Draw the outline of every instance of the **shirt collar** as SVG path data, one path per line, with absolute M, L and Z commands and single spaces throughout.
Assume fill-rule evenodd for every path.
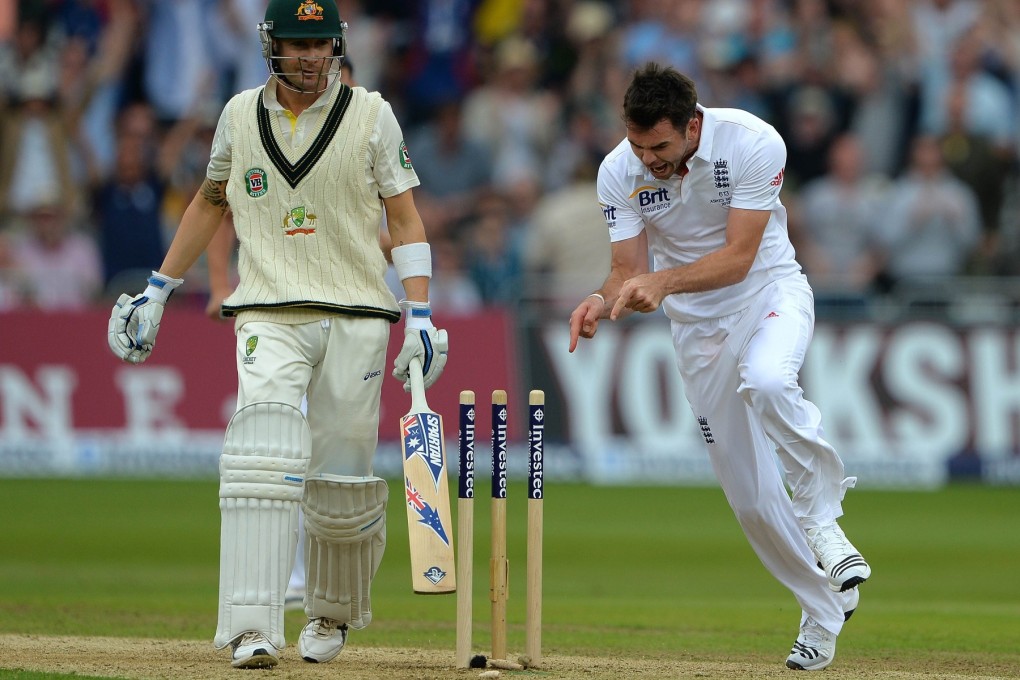
M 711 150 L 716 123 L 715 116 L 700 104 L 696 104 L 696 111 L 702 113 L 701 135 L 698 148 L 691 160 L 696 158 L 708 161 L 711 156 Z M 628 175 L 643 176 L 647 179 L 654 180 L 654 178 L 636 155 L 632 151 L 627 168 Z

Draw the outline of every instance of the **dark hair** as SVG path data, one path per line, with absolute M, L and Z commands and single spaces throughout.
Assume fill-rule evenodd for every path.
M 695 84 L 690 78 L 682 74 L 672 67 L 664 67 L 651 61 L 635 72 L 624 98 L 623 117 L 625 122 L 638 128 L 648 130 L 664 119 L 669 120 L 675 128 L 682 130 L 695 115 L 696 111 L 697 95 Z

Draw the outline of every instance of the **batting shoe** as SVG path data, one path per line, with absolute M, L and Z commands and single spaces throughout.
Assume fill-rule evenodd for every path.
M 274 647 L 263 633 L 250 631 L 242 634 L 231 643 L 232 653 L 232 666 L 236 668 L 253 669 L 273 668 L 279 661 Z
M 327 662 L 336 657 L 344 647 L 348 634 L 348 624 L 340 624 L 335 620 L 323 617 L 315 617 L 310 619 L 308 623 L 300 633 L 298 644 L 299 653 L 305 661 L 313 663 L 322 663 Z
M 843 603 L 844 621 L 848 621 L 855 612 L 860 600 L 860 594 L 858 588 L 853 588 L 841 593 Z
M 836 635 L 823 628 L 812 618 L 808 617 L 800 629 L 799 634 L 786 661 L 786 667 L 796 670 L 806 670 L 811 671 L 824 669 L 831 664 L 835 655 Z
M 808 541 L 821 569 L 826 573 L 830 589 L 836 592 L 843 592 L 864 583 L 871 576 L 871 568 L 859 552 L 849 541 L 842 530 L 835 521 L 828 525 L 808 530 L 807 535 Z

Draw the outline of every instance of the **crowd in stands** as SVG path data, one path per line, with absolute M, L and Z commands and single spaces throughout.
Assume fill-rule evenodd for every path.
M 789 152 L 783 196 L 797 253 L 820 298 L 863 299 L 936 277 L 1016 277 L 1020 272 L 1020 4 L 1011 0 L 338 0 L 341 15 L 349 24 L 348 49 L 359 85 L 381 92 L 394 107 L 420 180 L 414 196 L 429 233 L 435 260 L 433 306 L 450 314 L 535 300 L 568 309 L 602 282 L 610 255 L 594 186 L 598 164 L 625 134 L 619 113 L 630 72 L 648 60 L 669 63 L 696 80 L 702 105 L 748 109 L 777 127 Z M 204 177 L 211 139 L 221 107 L 233 93 L 266 82 L 256 27 L 265 9 L 262 0 L 18 0 L 0 3 L 0 299 L 0 308 L 68 309 L 110 305 L 120 292 L 135 292 L 162 257 L 184 209 Z M 206 277 L 196 266 L 178 297 L 204 307 Z

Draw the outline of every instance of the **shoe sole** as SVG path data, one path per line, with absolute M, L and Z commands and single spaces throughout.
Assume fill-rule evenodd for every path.
M 327 658 L 319 659 L 309 656 L 302 656 L 303 660 L 310 663 L 325 663 L 332 660 L 338 656 L 340 652 L 338 651 L 337 653 Z
M 809 667 L 805 667 L 792 661 L 787 660 L 786 665 L 787 667 L 794 670 L 807 671 L 821 670 L 827 668 L 831 664 L 831 660 L 825 664 L 816 666 Z
M 240 663 L 232 663 L 233 667 L 243 669 L 262 669 L 271 668 L 277 665 L 279 659 L 267 653 L 258 654 L 257 653 L 248 659 Z
M 849 579 L 838 586 L 830 585 L 830 589 L 836 592 L 844 592 L 866 582 L 868 578 L 855 576 Z

